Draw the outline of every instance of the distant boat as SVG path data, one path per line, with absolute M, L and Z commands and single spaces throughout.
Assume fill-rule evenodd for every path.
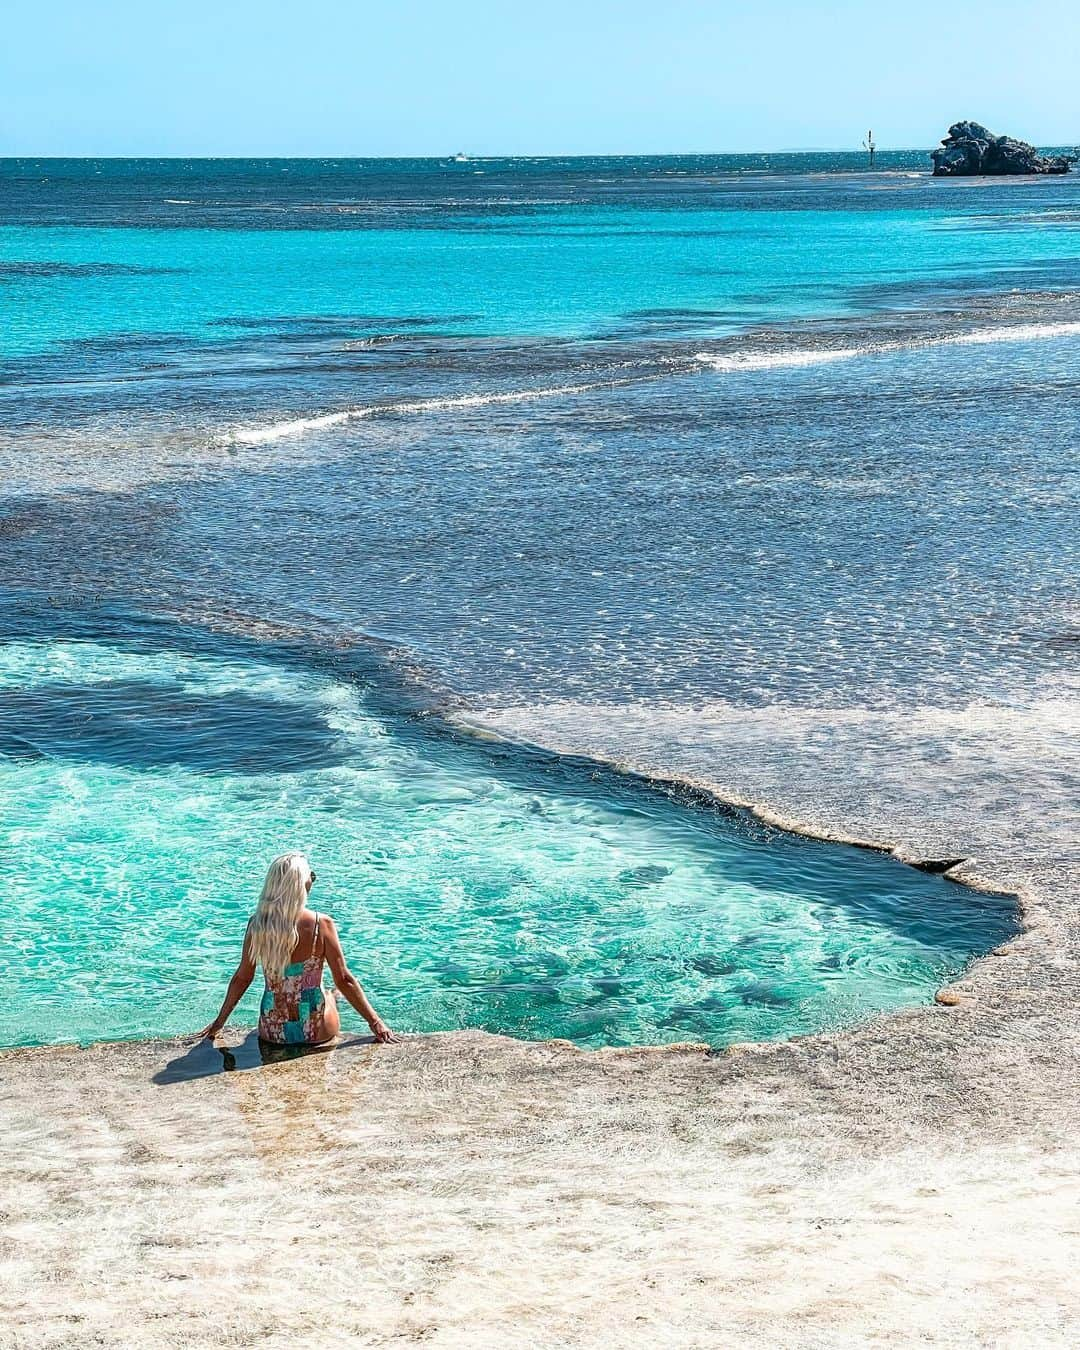
M 464 152 L 460 151 L 452 157 L 452 162 L 459 163 L 464 163 L 469 162 L 469 157 Z

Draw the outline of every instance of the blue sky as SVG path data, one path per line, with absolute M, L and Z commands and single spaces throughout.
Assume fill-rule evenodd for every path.
M 617 153 L 856 147 L 871 125 L 882 148 L 931 146 L 959 116 L 1044 144 L 1080 142 L 1080 5 L 1054 0 L 884 4 L 648 0 L 459 0 L 455 3 L 426 0 L 214 0 L 16 0 L 4 10 L 0 56 L 0 155 L 335 155 Z

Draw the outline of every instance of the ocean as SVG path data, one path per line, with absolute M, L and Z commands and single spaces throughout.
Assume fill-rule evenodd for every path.
M 194 1031 L 214 1014 L 269 857 L 302 846 L 321 877 L 312 902 L 336 916 L 351 961 L 383 1016 L 406 1032 L 472 1027 L 590 1045 L 773 1039 L 828 1029 L 922 1002 L 1017 928 L 1016 889 L 1075 867 L 1076 459 L 1080 338 L 1080 178 L 938 182 L 917 153 L 881 155 L 872 174 L 858 156 L 816 155 L 442 161 L 0 161 L 0 854 L 7 879 L 4 932 L 18 994 L 0 1010 L 0 1044 L 131 1038 Z M 933 867 L 779 828 L 790 823 L 817 835 L 876 843 Z M 984 891 L 939 874 L 962 858 Z

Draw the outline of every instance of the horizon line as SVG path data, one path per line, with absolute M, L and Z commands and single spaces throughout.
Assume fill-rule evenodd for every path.
M 466 162 L 513 160 L 656 159 L 662 158 L 759 157 L 790 155 L 844 154 L 865 156 L 869 153 L 863 146 L 830 146 L 826 145 L 761 149 L 724 150 L 606 151 L 470 153 L 466 151 L 439 153 L 366 154 L 354 152 L 310 152 L 299 154 L 285 154 L 277 152 L 215 153 L 200 152 L 136 153 L 116 153 L 0 152 L 0 162 L 20 160 L 55 161 L 182 161 L 186 160 L 225 161 L 247 160 L 290 161 L 340 160 L 347 161 L 454 161 L 457 154 L 466 154 Z M 875 154 L 930 154 L 941 142 L 928 145 L 875 147 Z M 1033 142 L 1036 149 L 1050 150 L 1080 147 L 1079 137 L 1075 142 L 1069 140 Z
M 609 151 L 470 153 L 466 151 L 419 154 L 364 154 L 355 152 L 286 154 L 276 152 L 220 153 L 183 152 L 155 153 L 64 153 L 0 152 L 0 160 L 233 160 L 258 159 L 282 161 L 331 159 L 357 161 L 407 160 L 428 161 L 455 161 L 457 154 L 465 154 L 467 162 L 519 159 L 581 159 L 604 158 L 640 159 L 657 158 L 700 158 L 722 156 L 760 157 L 771 155 L 816 154 L 849 154 L 866 156 L 869 152 L 863 147 L 837 146 L 804 146 L 761 150 L 676 150 L 654 151 Z M 928 153 L 936 146 L 875 146 L 875 154 Z M 1055 143 L 1046 142 L 1041 148 L 1058 148 Z

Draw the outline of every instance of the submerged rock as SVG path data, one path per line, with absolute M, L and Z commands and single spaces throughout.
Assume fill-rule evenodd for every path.
M 931 153 L 934 176 L 1065 174 L 1076 159 L 1076 155 L 1044 156 L 1028 143 L 1006 136 L 996 136 L 981 124 L 970 121 L 962 121 L 952 125 L 940 148 Z

